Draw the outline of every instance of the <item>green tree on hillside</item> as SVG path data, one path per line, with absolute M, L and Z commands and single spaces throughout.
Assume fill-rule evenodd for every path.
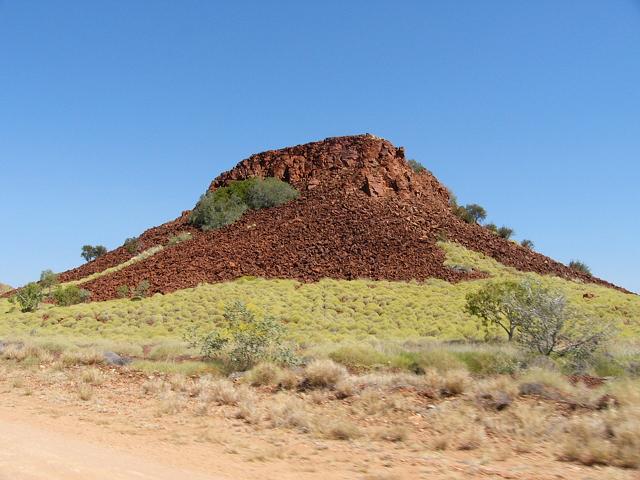
M 107 253 L 106 247 L 99 245 L 95 246 L 89 245 L 83 245 L 81 255 L 87 262 L 94 260 Z
M 52 270 L 48 269 L 42 271 L 40 276 L 40 280 L 39 282 L 41 286 L 45 289 L 47 289 L 50 295 L 52 287 L 53 287 L 59 283 L 58 276 Z

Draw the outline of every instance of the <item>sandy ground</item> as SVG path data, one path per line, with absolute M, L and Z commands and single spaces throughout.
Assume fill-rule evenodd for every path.
M 485 448 L 480 450 L 438 452 L 420 447 L 417 443 L 401 443 L 328 440 L 280 429 L 254 427 L 224 416 L 210 415 L 199 417 L 187 412 L 160 416 L 153 413 L 158 399 L 141 397 L 140 379 L 113 374 L 114 380 L 100 387 L 90 401 L 80 401 L 64 381 L 42 382 L 42 376 L 12 372 L 0 380 L 0 479 L 15 480 L 100 479 L 191 479 L 195 480 L 246 479 L 353 479 L 376 480 L 415 479 L 522 479 L 551 480 L 640 479 L 639 471 L 584 466 L 558 461 L 546 452 L 535 451 L 515 456 Z

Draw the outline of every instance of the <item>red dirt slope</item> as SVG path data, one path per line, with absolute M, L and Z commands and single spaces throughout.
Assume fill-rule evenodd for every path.
M 312 282 L 323 278 L 352 279 L 421 280 L 431 277 L 454 281 L 480 277 L 481 272 L 463 273 L 444 266 L 444 254 L 435 243 L 443 236 L 519 269 L 606 284 L 602 281 L 576 272 L 561 264 L 497 236 L 481 226 L 466 224 L 453 215 L 448 205 L 449 193 L 429 172 L 414 173 L 405 161 L 403 149 L 372 135 L 355 136 L 329 138 L 323 141 L 253 155 L 213 181 L 209 189 L 215 189 L 237 179 L 272 176 L 288 181 L 302 192 L 297 200 L 274 208 L 246 213 L 237 223 L 216 231 L 200 232 L 187 225 L 187 211 L 178 219 L 145 232 L 141 237 L 143 248 L 166 242 L 169 236 L 183 230 L 192 230 L 193 239 L 165 249 L 151 257 L 112 274 L 87 282 L 83 287 L 92 291 L 94 300 L 114 299 L 118 285 L 132 286 L 146 279 L 151 283 L 151 292 L 169 292 L 207 282 L 223 281 L 249 275 L 271 278 L 292 278 Z M 76 279 L 124 261 L 132 256 L 121 247 L 102 258 L 64 274 L 62 280 Z

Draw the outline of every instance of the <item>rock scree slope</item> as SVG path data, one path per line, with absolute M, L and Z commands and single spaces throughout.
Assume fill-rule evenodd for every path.
M 449 191 L 428 171 L 415 173 L 405 160 L 404 150 L 379 137 L 367 134 L 333 138 L 253 155 L 213 180 L 208 190 L 214 190 L 232 181 L 255 177 L 275 177 L 288 182 L 301 191 L 298 199 L 273 208 L 248 212 L 235 223 L 218 230 L 203 232 L 188 224 L 189 210 L 173 221 L 147 231 L 139 237 L 140 250 L 167 243 L 170 236 L 186 231 L 193 233 L 190 240 L 166 248 L 152 256 L 115 272 L 87 281 L 82 287 L 91 291 L 93 300 L 115 299 L 119 285 L 135 286 L 144 279 L 150 282 L 150 293 L 166 293 L 208 282 L 224 281 L 246 276 L 273 278 L 292 278 L 307 282 L 324 278 L 347 279 L 422 280 L 433 277 L 453 282 L 483 277 L 483 272 L 463 272 L 444 266 L 445 254 L 437 245 L 438 239 L 447 238 L 517 269 L 614 286 L 608 283 L 573 270 L 564 265 L 496 235 L 482 226 L 463 222 L 449 209 Z M 77 280 L 121 263 L 135 255 L 120 247 L 94 261 L 62 274 L 61 281 Z

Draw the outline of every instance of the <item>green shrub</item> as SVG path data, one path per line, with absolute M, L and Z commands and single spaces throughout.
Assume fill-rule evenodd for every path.
M 415 173 L 419 173 L 423 172 L 427 170 L 419 161 L 412 159 L 407 160 L 407 162 Z
M 90 292 L 75 285 L 71 285 L 64 287 L 60 286 L 53 292 L 52 297 L 55 303 L 60 306 L 68 306 L 86 302 L 90 298 L 91 292 Z
M 235 222 L 249 209 L 257 209 L 268 208 L 282 204 L 297 197 L 299 192 L 287 183 L 275 178 L 251 178 L 246 180 L 230 182 L 227 186 L 219 188 L 212 192 L 208 192 L 203 195 L 190 216 L 190 222 L 204 230 L 218 229 Z
M 138 237 L 129 237 L 131 238 L 127 238 L 124 242 L 123 245 L 127 251 L 131 254 L 133 254 L 138 251 L 139 247 L 139 242 Z
M 270 208 L 287 202 L 294 199 L 298 196 L 297 190 L 287 183 L 272 177 L 261 180 L 257 179 L 249 185 L 244 200 L 249 208 L 255 210 L 266 208 Z
M 208 194 L 202 197 L 194 209 L 190 217 L 190 222 L 204 230 L 211 230 L 218 229 L 235 222 L 244 214 L 248 207 L 240 198 L 233 196 L 229 198 L 222 196 L 216 196 L 215 192 L 212 194 Z
M 587 275 L 591 275 L 592 274 L 590 269 L 587 264 L 581 261 L 577 260 L 573 260 L 571 261 L 570 261 L 568 266 L 572 269 L 579 272 L 583 273 Z
M 20 306 L 22 312 L 31 312 L 37 309 L 43 298 L 43 291 L 41 286 L 36 283 L 29 283 L 17 292 L 15 296 L 15 300 Z

